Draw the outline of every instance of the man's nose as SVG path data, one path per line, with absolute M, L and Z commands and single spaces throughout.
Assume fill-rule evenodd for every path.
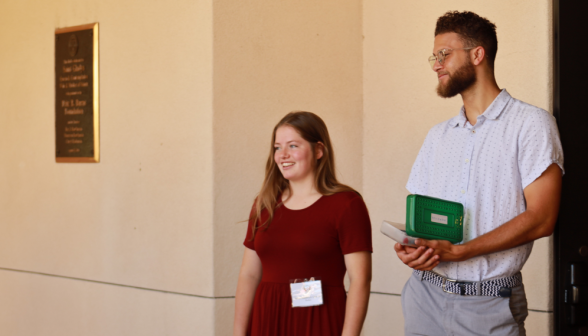
M 435 62 L 433 67 L 433 71 L 437 72 L 444 67 L 440 64 L 440 63 L 438 59 Z

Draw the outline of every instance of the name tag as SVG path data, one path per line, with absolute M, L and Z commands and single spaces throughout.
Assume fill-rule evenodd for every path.
M 322 286 L 321 281 L 312 278 L 308 279 L 300 279 L 303 280 L 299 282 L 299 278 L 290 283 L 292 302 L 292 307 L 305 307 L 323 305 Z

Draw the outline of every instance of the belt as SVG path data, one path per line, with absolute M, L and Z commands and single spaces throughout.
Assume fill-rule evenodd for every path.
M 511 288 L 516 287 L 522 284 L 522 276 L 520 272 L 512 276 L 485 281 L 478 282 L 462 281 L 447 278 L 430 271 L 424 271 L 414 270 L 414 273 L 422 280 L 426 280 L 434 285 L 442 288 L 444 292 L 461 295 L 491 296 L 500 297 L 511 297 Z

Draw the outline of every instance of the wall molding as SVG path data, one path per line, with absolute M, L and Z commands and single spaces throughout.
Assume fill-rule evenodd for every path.
M 186 293 L 156 289 L 136 286 L 122 284 L 88 279 L 81 278 L 47 273 L 32 271 L 16 269 L 10 268 L 0 267 L 0 270 L 14 272 L 46 276 L 65 279 L 72 280 L 81 281 L 105 285 L 115 286 L 136 289 L 156 292 L 168 294 L 179 295 L 199 298 L 208 299 L 234 299 L 234 296 L 208 296 Z

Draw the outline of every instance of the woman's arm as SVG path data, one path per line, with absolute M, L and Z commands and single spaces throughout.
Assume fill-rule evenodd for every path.
M 350 278 L 350 287 L 348 292 L 343 330 L 342 336 L 359 336 L 364 322 L 368 307 L 372 274 L 371 253 L 366 251 L 362 251 L 344 255 L 345 264 Z
M 247 331 L 253 303 L 256 290 L 262 275 L 262 267 L 261 262 L 256 252 L 246 247 L 238 280 L 235 303 L 234 327 L 233 336 L 245 336 Z

